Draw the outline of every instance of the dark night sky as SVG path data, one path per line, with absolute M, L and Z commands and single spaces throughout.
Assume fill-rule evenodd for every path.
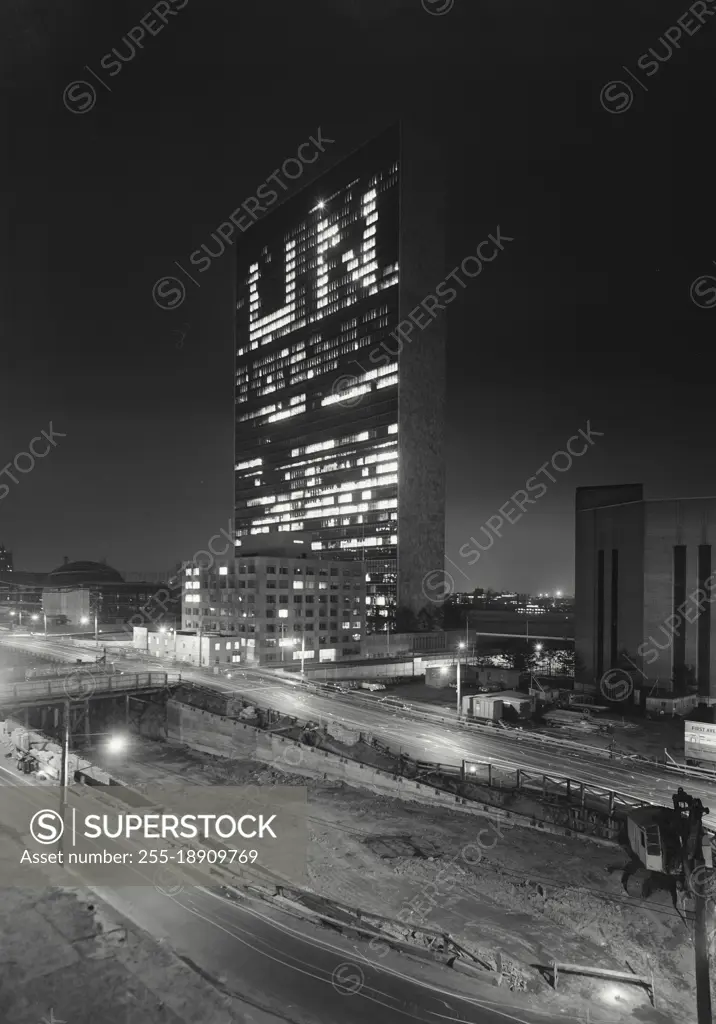
M 122 571 L 157 571 L 191 555 L 228 523 L 232 505 L 232 252 L 217 260 L 176 312 L 159 311 L 151 299 L 152 284 L 187 256 L 319 126 L 334 140 L 317 173 L 398 117 L 412 117 L 443 136 L 449 168 L 448 272 L 498 225 L 514 241 L 448 309 L 447 553 L 470 578 L 449 566 L 459 590 L 476 585 L 535 590 L 573 587 L 573 490 L 580 485 L 644 481 L 648 495 L 715 494 L 711 372 L 716 308 L 698 309 L 688 295 L 695 277 L 716 273 L 716 216 L 713 198 L 714 18 L 647 78 L 636 62 L 651 47 L 667 53 L 659 38 L 687 8 L 658 0 L 605 4 L 523 0 L 459 0 L 443 16 L 430 16 L 417 0 L 263 0 L 254 4 L 192 0 L 115 76 L 89 113 L 73 114 L 63 106 L 63 89 L 111 50 L 150 8 L 150 3 L 15 2 L 2 12 L 6 232 L 2 247 L 0 466 L 50 424 L 68 436 L 0 501 L 0 540 L 15 551 L 17 569 L 50 570 L 63 558 L 105 559 Z M 470 570 L 458 548 L 587 421 L 604 435 Z M 603 84 L 627 76 L 622 65 L 639 74 L 649 92 L 634 85 L 634 106 L 619 115 L 606 112 L 599 102 Z

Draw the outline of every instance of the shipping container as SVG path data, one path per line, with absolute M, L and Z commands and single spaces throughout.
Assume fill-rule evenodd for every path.
M 503 704 L 501 700 L 489 699 L 472 696 L 467 696 L 462 698 L 462 708 L 463 714 L 471 718 L 489 721 L 496 721 L 502 718 L 503 714 Z
M 536 708 L 536 697 L 517 691 L 501 691 L 499 699 L 503 707 L 503 718 L 504 716 L 505 708 L 510 708 L 513 716 L 515 715 L 521 719 L 529 719 Z M 493 700 L 496 698 L 484 698 L 488 700 Z

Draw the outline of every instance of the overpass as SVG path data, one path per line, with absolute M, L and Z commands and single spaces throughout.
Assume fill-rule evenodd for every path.
M 125 697 L 164 689 L 181 684 L 181 675 L 170 675 L 164 672 L 120 673 L 116 674 L 91 672 L 84 668 L 68 669 L 68 672 L 14 681 L 0 681 L 0 707 L 27 707 L 65 701 L 85 701 L 98 698 Z

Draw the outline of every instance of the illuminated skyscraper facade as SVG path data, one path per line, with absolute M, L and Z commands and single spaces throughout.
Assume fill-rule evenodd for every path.
M 407 205 L 401 173 L 401 130 L 396 126 L 335 167 L 250 230 L 238 246 L 236 358 L 236 510 L 237 554 L 251 554 L 252 537 L 310 532 L 312 552 L 327 558 L 359 559 L 366 562 L 368 628 L 386 628 L 399 604 L 417 613 L 425 601 L 417 577 L 443 566 L 444 535 L 442 433 L 444 339 L 431 328 L 434 344 L 425 364 L 427 337 L 405 346 L 392 334 L 405 314 L 406 295 L 420 292 L 419 273 L 413 273 L 412 288 L 404 289 L 404 265 L 426 271 L 408 246 L 424 234 L 424 216 L 418 203 L 412 233 L 400 219 Z M 411 503 L 408 532 L 403 529 L 403 500 Z M 425 291 L 443 278 L 443 263 Z M 439 244 L 430 254 L 441 256 Z M 404 479 L 413 464 L 413 478 Z

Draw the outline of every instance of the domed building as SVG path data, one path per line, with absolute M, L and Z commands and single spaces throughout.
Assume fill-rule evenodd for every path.
M 95 615 L 98 624 L 122 625 L 138 615 L 144 617 L 147 625 L 181 618 L 179 590 L 175 597 L 171 590 L 146 582 L 126 582 L 122 574 L 104 562 L 80 561 L 71 562 L 66 557 L 64 563 L 47 576 L 42 594 L 42 609 L 47 616 L 58 624 L 94 626 Z
M 109 584 L 124 584 L 124 579 L 118 571 L 104 563 L 99 563 L 88 561 L 70 562 L 66 557 L 63 565 L 51 572 L 48 577 L 47 582 L 48 587 L 58 586 L 87 587 L 102 586 Z

